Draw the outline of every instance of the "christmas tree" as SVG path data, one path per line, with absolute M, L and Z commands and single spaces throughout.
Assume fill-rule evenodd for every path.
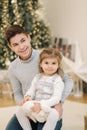
M 51 38 L 51 36 L 49 28 L 47 24 L 44 20 L 40 18 L 39 13 L 39 11 L 42 7 L 38 0 L 23 0 L 25 1 L 19 0 L 0 0 L 0 32 L 0 68 L 6 68 L 8 66 L 9 62 L 9 61 L 13 61 L 16 57 L 16 55 L 8 48 L 7 43 L 4 37 L 4 32 L 6 28 L 10 25 L 17 24 L 22 25 L 30 35 L 32 40 L 31 39 L 31 44 L 33 48 L 38 49 L 49 46 Z

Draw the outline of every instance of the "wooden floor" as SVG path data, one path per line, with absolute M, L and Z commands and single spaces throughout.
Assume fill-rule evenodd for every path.
M 0 95 L 0 107 L 4 107 L 17 105 L 16 104 L 14 98 L 13 98 L 8 95 Z
M 84 94 L 83 95 L 83 96 L 78 97 L 71 95 L 66 99 L 68 100 L 81 103 L 87 104 L 87 93 L 86 93 Z
M 12 96 L 7 95 L 3 94 L 5 95 L 0 95 L 0 107 L 4 107 L 17 105 L 16 104 L 14 98 L 10 97 Z M 78 102 L 82 103 L 87 104 L 87 93 L 85 94 L 81 97 L 76 97 L 72 95 L 71 95 L 66 99 L 68 100 L 76 102 Z

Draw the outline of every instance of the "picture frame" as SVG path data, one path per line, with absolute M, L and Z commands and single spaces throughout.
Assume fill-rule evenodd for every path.
M 76 49 L 76 45 L 74 43 L 70 43 L 68 39 L 67 38 L 55 37 L 52 41 L 52 47 L 54 48 L 58 48 L 61 52 L 63 55 L 64 56 L 73 61 L 75 61 Z

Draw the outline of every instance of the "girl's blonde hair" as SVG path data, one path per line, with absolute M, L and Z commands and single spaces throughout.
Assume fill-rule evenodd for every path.
M 58 68 L 57 72 L 55 73 L 58 73 L 63 79 L 63 75 L 64 73 L 61 67 L 62 56 L 59 50 L 55 48 L 45 48 L 45 50 L 44 48 L 40 54 L 39 67 L 40 74 L 41 73 L 43 73 L 43 70 L 40 66 L 40 65 L 45 58 L 56 58 L 58 62 L 59 67 Z

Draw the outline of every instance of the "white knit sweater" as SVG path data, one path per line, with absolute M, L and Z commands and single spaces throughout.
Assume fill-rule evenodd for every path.
M 35 122 L 37 121 L 42 122 L 46 121 L 46 120 L 48 116 L 48 115 L 52 109 L 50 108 L 53 106 L 57 104 L 58 104 L 61 99 L 62 94 L 64 87 L 64 83 L 61 78 L 58 74 L 54 74 L 53 76 L 46 76 L 42 74 L 37 74 L 34 78 L 32 82 L 30 87 L 25 95 L 26 96 L 31 96 L 31 97 L 33 101 L 28 101 L 25 103 L 24 103 L 22 107 L 25 112 L 29 118 L 30 118 Z M 39 113 L 33 112 L 31 108 L 33 107 L 34 103 L 35 102 L 39 102 L 41 105 L 41 111 Z
M 34 78 L 32 82 L 30 87 L 25 95 L 27 95 L 31 96 L 32 99 L 39 101 L 43 104 L 49 106 L 53 106 L 57 104 L 58 104 L 61 99 L 62 94 L 64 87 L 64 83 L 61 78 L 58 74 L 54 74 L 53 76 L 46 76 L 42 74 L 37 74 Z

